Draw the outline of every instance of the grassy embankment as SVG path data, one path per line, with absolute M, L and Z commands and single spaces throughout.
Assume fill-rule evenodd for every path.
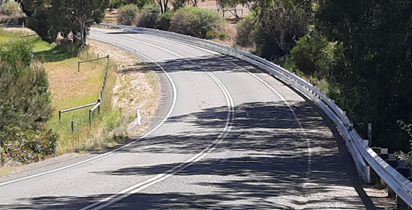
M 115 144 L 126 134 L 127 126 L 121 126 L 123 113 L 125 113 L 127 122 L 133 121 L 136 112 L 134 108 L 126 108 L 111 103 L 114 101 L 129 101 L 140 99 L 147 102 L 142 102 L 142 104 L 150 107 L 143 107 L 142 115 L 152 115 L 157 105 L 158 97 L 145 97 L 138 94 L 133 95 L 134 99 L 130 99 L 131 95 L 123 93 L 114 93 L 115 87 L 123 91 L 129 91 L 126 87 L 130 81 L 134 80 L 133 74 L 129 74 L 117 72 L 118 64 L 114 58 L 108 65 L 106 60 L 95 61 L 81 64 L 81 68 L 79 73 L 77 66 L 79 61 L 87 58 L 95 58 L 96 54 L 92 48 L 84 48 L 78 56 L 78 50 L 67 46 L 58 46 L 41 41 L 38 36 L 24 37 L 34 42 L 34 54 L 35 58 L 34 65 L 43 65 L 48 74 L 50 83 L 50 89 L 52 96 L 52 104 L 55 109 L 55 113 L 52 119 L 47 123 L 47 127 L 51 129 L 59 135 L 59 139 L 57 143 L 56 153 L 60 154 L 72 151 L 82 151 L 110 146 Z M 96 102 L 99 97 L 105 71 L 107 64 L 109 68 L 101 110 L 101 114 L 97 114 L 97 109 L 94 113 L 92 126 L 89 126 L 88 112 L 91 107 L 62 114 L 62 118 L 59 122 L 58 110 L 66 109 L 90 103 Z M 0 29 L 0 43 L 14 40 L 33 32 L 26 30 L 6 30 Z M 143 76 L 143 80 L 147 80 L 149 84 L 148 88 L 153 89 L 157 94 L 159 87 L 157 76 L 152 72 L 145 72 Z M 71 132 L 71 121 L 74 121 L 74 132 Z M 134 130 L 143 130 L 144 126 Z M 115 83 L 118 78 L 122 80 Z M 135 63 L 136 59 L 130 59 Z

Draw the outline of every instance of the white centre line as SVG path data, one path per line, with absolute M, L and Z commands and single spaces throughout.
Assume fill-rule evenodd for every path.
M 127 197 L 148 187 L 164 180 L 181 171 L 195 163 L 200 160 L 207 155 L 227 136 L 230 131 L 232 126 L 232 122 L 234 118 L 234 102 L 228 90 L 224 85 L 214 74 L 203 69 L 199 65 L 195 65 L 202 70 L 212 78 L 221 89 L 225 97 L 228 108 L 228 113 L 226 123 L 224 129 L 214 142 L 207 147 L 201 152 L 189 159 L 175 167 L 170 169 L 165 172 L 143 182 L 136 184 L 113 195 L 96 202 L 81 209 L 82 210 L 93 209 L 97 210 L 111 205 Z M 141 41 L 129 38 L 122 37 L 124 39 L 148 45 L 172 54 L 181 58 L 186 59 L 188 58 L 179 54 L 161 47 Z M 144 56 L 145 58 L 154 62 L 153 60 L 139 53 L 139 55 Z

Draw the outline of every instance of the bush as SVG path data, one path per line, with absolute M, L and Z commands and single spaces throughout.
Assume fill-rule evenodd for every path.
M 33 46 L 31 42 L 23 40 L 19 40 L 21 41 L 14 41 L 0 45 L 0 63 L 6 63 L 9 65 L 13 66 L 14 70 L 12 71 L 14 72 L 18 71 L 30 66 L 32 59 L 32 52 Z M 22 67 L 23 68 L 18 68 L 18 67 Z M 2 72 L 0 72 L 1 76 Z
M 132 4 L 131 4 L 120 7 L 119 10 L 118 23 L 122 25 L 132 25 L 136 23 L 137 18 L 139 10 L 139 9 L 136 5 Z
M 237 28 L 237 34 L 235 38 L 235 42 L 239 45 L 245 47 L 251 46 L 254 44 L 253 39 L 253 33 L 256 29 L 255 25 L 257 20 L 256 16 L 252 13 L 250 13 L 242 20 L 238 23 Z
M 197 7 L 186 7 L 180 9 L 176 11 L 175 15 L 172 17 L 169 30 L 175 32 L 193 36 L 201 38 L 206 38 L 207 32 L 213 30 L 218 31 L 222 29 L 224 25 L 224 21 L 222 17 L 215 11 L 206 9 L 202 9 Z
M 3 3 L 0 7 L 0 13 L 2 13 L 9 16 L 14 15 L 20 14 L 21 13 L 20 4 L 13 1 L 8 1 L 10 2 Z
M 209 39 L 213 39 L 217 38 L 218 34 L 216 31 L 212 30 L 208 31 L 207 30 L 206 37 L 204 38 Z
M 168 31 L 170 27 L 170 23 L 173 16 L 174 16 L 174 12 L 168 11 L 168 12 L 161 14 L 158 20 L 157 24 L 157 28 L 163 30 Z
M 11 159 L 18 162 L 26 164 L 27 163 L 36 162 L 42 159 L 46 156 L 53 155 L 55 152 L 57 137 L 51 130 L 46 130 L 42 128 L 35 130 L 24 130 L 16 126 L 8 126 L 6 130 L 4 137 L 3 135 L 2 147 L 1 147 L 4 160 L 8 160 Z
M 219 38 L 220 40 L 224 40 L 228 37 L 227 36 L 224 32 L 219 32 L 212 30 L 211 30 L 206 33 L 206 37 L 204 38 L 209 39 L 214 39 Z
M 55 142 L 56 138 L 50 131 L 44 131 L 43 126 L 52 116 L 53 109 L 51 105 L 51 96 L 48 90 L 49 83 L 45 69 L 41 67 L 31 66 L 32 50 L 32 44 L 26 41 L 14 41 L 16 42 L 7 43 L 0 46 L 0 91 L 3 95 L 0 98 L 0 133 L 3 142 L 2 149 L 13 159 L 24 163 L 37 160 L 43 155 L 48 155 L 53 152 L 50 147 L 54 148 L 54 144 L 44 143 L 43 141 L 50 141 Z
M 226 34 L 223 32 L 218 32 L 218 38 L 221 40 L 225 40 L 227 38 L 227 34 Z
M 137 17 L 137 21 L 136 25 L 140 27 L 155 28 L 159 18 L 160 12 L 159 8 L 157 5 L 151 4 L 153 5 L 147 5 L 140 9 L 139 13 Z
M 119 8 L 125 6 L 125 5 L 134 4 L 139 8 L 145 7 L 144 6 L 149 4 L 153 4 L 153 1 L 149 0 L 111 0 L 109 6 L 111 8 Z
M 295 46 L 291 50 L 291 59 L 301 71 L 307 75 L 310 75 L 316 72 L 317 76 L 323 76 L 327 73 L 330 66 L 333 58 L 333 54 L 334 46 L 332 43 L 328 43 L 325 38 L 322 37 L 314 31 L 312 31 L 301 38 L 297 41 Z

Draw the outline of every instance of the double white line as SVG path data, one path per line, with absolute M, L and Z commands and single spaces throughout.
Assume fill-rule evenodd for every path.
M 136 193 L 150 186 L 162 181 L 179 172 L 190 166 L 200 160 L 208 154 L 227 136 L 230 131 L 232 126 L 232 122 L 234 118 L 234 102 L 229 92 L 222 82 L 213 74 L 197 66 L 198 68 L 202 70 L 213 79 L 222 91 L 225 97 L 228 109 L 228 112 L 225 126 L 223 130 L 219 136 L 207 147 L 202 151 L 196 155 L 175 167 L 170 169 L 165 172 L 147 180 L 143 182 L 134 185 L 113 195 L 103 199 L 90 205 L 83 208 L 80 210 L 94 209 L 98 210 L 111 205 L 127 197 L 132 194 Z M 170 53 L 179 57 L 183 59 L 187 59 L 185 57 L 171 51 L 155 45 L 129 38 L 123 38 L 125 39 L 144 44 L 151 46 Z M 158 66 L 164 71 L 172 85 L 174 96 L 176 96 L 176 89 L 174 84 L 172 80 L 168 74 L 160 65 L 150 58 L 146 56 L 139 53 L 140 56 L 154 63 Z M 166 118 L 154 130 L 161 126 L 161 124 L 170 116 L 172 109 L 171 109 L 168 114 Z M 176 97 L 174 97 L 174 102 L 172 107 L 174 108 Z M 124 49 L 126 47 L 120 46 Z

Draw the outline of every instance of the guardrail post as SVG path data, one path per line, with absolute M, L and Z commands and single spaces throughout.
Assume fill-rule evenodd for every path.
M 368 184 L 371 184 L 372 182 L 371 172 L 371 168 L 368 164 L 365 168 L 365 172 L 366 178 L 365 182 Z
M 61 114 L 62 114 L 60 109 L 59 112 L 59 122 L 61 122 Z
M 107 61 L 109 62 L 110 61 L 109 54 L 107 56 Z
M 74 130 L 74 121 L 72 119 L 71 124 L 71 131 L 73 134 Z
M 78 72 L 80 72 L 80 62 L 78 60 Z

